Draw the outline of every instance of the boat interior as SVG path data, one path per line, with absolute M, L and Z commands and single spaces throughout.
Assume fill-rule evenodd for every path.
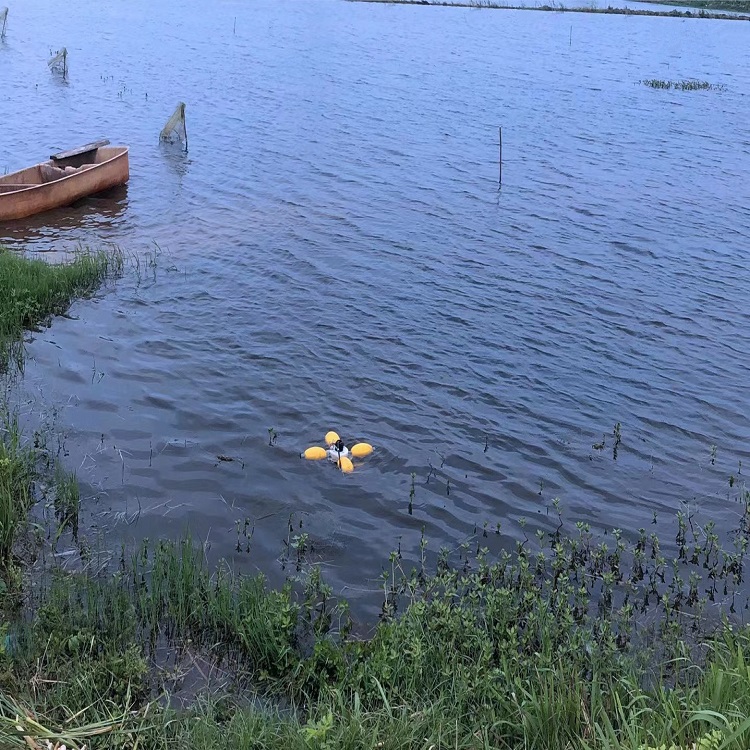
M 100 147 L 80 153 L 73 151 L 58 155 L 45 162 L 0 177 L 0 193 L 12 192 L 59 180 L 92 168 L 117 156 L 125 151 L 125 147 Z

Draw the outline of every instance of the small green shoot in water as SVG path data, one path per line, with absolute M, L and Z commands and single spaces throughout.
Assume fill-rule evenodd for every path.
M 710 452 L 710 461 L 711 465 L 715 465 L 715 461 L 717 456 L 717 446 L 715 445 L 711 445 Z
M 409 500 L 408 511 L 409 515 L 413 515 L 413 503 L 415 495 L 415 483 L 416 473 L 412 472 L 411 475 L 411 485 L 409 495 Z
M 274 446 L 276 443 L 277 437 L 277 433 L 273 427 L 269 428 L 268 427 L 269 442 L 269 446 Z

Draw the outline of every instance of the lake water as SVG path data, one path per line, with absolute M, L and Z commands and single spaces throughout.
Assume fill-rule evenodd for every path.
M 61 3 L 27 0 L 10 8 L 7 38 L 0 45 L 0 170 L 14 170 L 100 136 L 130 146 L 131 179 L 126 189 L 0 229 L 0 241 L 36 254 L 114 242 L 142 264 L 93 301 L 84 301 L 33 341 L 21 398 L 27 423 L 50 422 L 61 432 L 66 464 L 84 483 L 86 521 L 114 547 L 124 537 L 180 536 L 188 528 L 242 570 L 263 569 L 274 581 L 290 515 L 309 533 L 331 583 L 368 607 L 377 607 L 377 573 L 396 543 L 412 555 L 423 526 L 432 546 L 458 544 L 484 523 L 503 523 L 496 545 L 519 537 L 518 519 L 550 529 L 547 507 L 558 496 L 569 518 L 631 531 L 696 502 L 707 516 L 729 524 L 738 511 L 727 481 L 743 461 L 750 473 L 750 263 L 750 25 L 740 22 L 390 6 L 323 0 L 196 3 Z M 331 428 L 377 448 L 350 476 L 298 456 Z M 157 135 L 179 100 L 186 102 L 189 154 L 159 144 Z M 653 91 L 640 80 L 694 78 L 727 85 L 726 91 Z M 63 83 L 45 67 L 50 53 L 64 45 L 68 49 L 69 80 Z M 255 525 L 251 553 L 236 552 L 236 523 Z M 498 192 L 498 125 L 503 127 L 503 186 Z M 623 438 L 615 461 L 612 432 L 619 421 Z

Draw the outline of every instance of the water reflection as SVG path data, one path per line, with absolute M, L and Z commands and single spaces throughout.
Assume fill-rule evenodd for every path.
M 177 176 L 181 178 L 185 176 L 188 172 L 191 162 L 190 158 L 181 143 L 177 142 L 172 143 L 164 141 L 160 141 L 160 149 L 166 164 Z
M 81 199 L 71 205 L 54 209 L 26 218 L 4 223 L 0 228 L 0 242 L 9 246 L 39 239 L 54 237 L 59 240 L 65 238 L 63 233 L 78 230 L 95 228 L 99 229 L 111 227 L 121 219 L 128 206 L 128 185 L 124 184 Z

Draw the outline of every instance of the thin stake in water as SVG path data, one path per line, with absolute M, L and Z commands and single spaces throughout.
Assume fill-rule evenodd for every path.
M 499 127 L 499 180 L 498 187 L 500 190 L 502 183 L 502 127 Z
M 4 38 L 6 29 L 7 21 L 8 7 L 0 8 L 0 39 Z

